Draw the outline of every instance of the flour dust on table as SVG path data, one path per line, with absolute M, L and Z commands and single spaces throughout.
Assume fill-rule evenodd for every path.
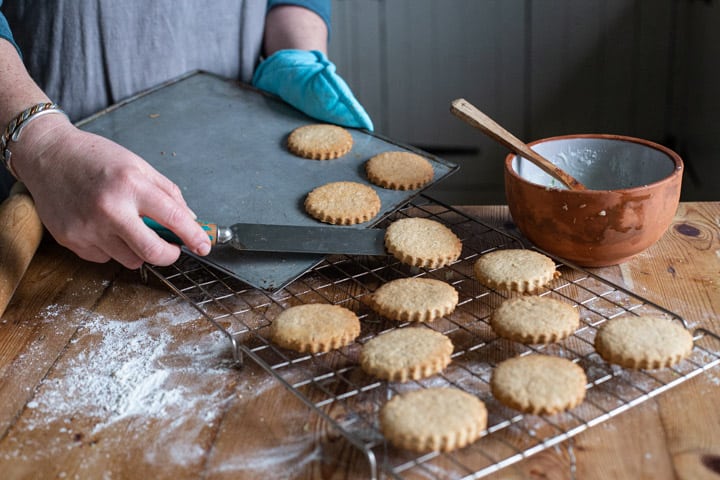
M 158 314 L 134 321 L 127 321 L 89 313 L 81 308 L 68 313 L 65 306 L 55 305 L 45 309 L 43 316 L 47 322 L 70 316 L 83 320 L 68 349 L 37 388 L 33 397 L 27 404 L 28 409 L 14 428 L 38 433 L 38 435 L 10 435 L 10 439 L 22 438 L 26 445 L 17 445 L 14 455 L 28 458 L 57 455 L 58 449 L 69 448 L 76 442 L 125 444 L 149 432 L 161 435 L 143 455 L 148 463 L 194 464 L 204 454 L 206 438 L 227 403 L 232 397 L 238 381 L 238 371 L 229 365 L 231 355 L 225 338 L 209 327 L 204 320 L 198 321 L 198 312 L 182 302 L 170 300 Z M 182 334 L 182 340 L 177 340 L 177 331 L 195 329 L 195 334 Z M 33 445 L 37 438 L 49 439 L 50 445 Z

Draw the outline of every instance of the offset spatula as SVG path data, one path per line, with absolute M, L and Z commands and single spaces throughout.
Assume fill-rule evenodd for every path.
M 210 238 L 212 246 L 221 245 L 228 245 L 242 251 L 330 254 L 371 255 L 387 255 L 384 243 L 385 229 L 360 229 L 325 226 L 299 226 L 238 223 L 228 227 L 198 221 Z M 181 240 L 173 232 L 151 219 L 144 217 L 144 222 L 164 239 L 172 243 L 181 244 Z

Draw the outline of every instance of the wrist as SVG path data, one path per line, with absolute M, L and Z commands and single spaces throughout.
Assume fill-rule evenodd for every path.
M 288 5 L 273 7 L 268 13 L 266 19 L 263 50 L 264 56 L 269 56 L 279 50 L 288 49 L 311 50 L 318 50 L 327 55 L 328 28 L 324 20 L 315 12 L 300 6 Z
M 8 169 L 18 180 L 23 180 L 43 156 L 44 152 L 54 143 L 64 135 L 65 128 L 75 128 L 61 109 L 53 108 L 29 118 L 15 130 L 15 134 L 6 142 L 3 159 Z

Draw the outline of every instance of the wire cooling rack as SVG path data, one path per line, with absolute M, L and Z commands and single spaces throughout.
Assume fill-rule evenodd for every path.
M 607 364 L 594 352 L 593 341 L 598 325 L 623 314 L 660 314 L 687 327 L 686 321 L 675 314 L 585 270 L 554 258 L 561 275 L 539 293 L 567 302 L 580 311 L 581 327 L 566 340 L 548 345 L 524 345 L 497 337 L 489 326 L 489 315 L 510 294 L 485 288 L 473 278 L 472 265 L 480 255 L 499 248 L 527 248 L 519 238 L 422 195 L 381 224 L 405 217 L 424 217 L 439 221 L 451 228 L 463 241 L 462 257 L 452 265 L 430 271 L 404 266 L 391 257 L 331 256 L 284 289 L 270 293 L 248 287 L 240 281 L 186 255 L 172 267 L 145 267 L 223 332 L 232 345 L 235 360 L 240 364 L 249 356 L 338 431 L 367 457 L 372 478 L 480 478 L 557 444 L 679 384 L 720 363 L 720 336 L 701 328 L 693 332 L 695 344 L 691 356 L 673 367 L 659 370 L 628 370 Z M 409 326 L 380 317 L 366 306 L 367 296 L 388 280 L 413 276 L 435 278 L 449 283 L 457 289 L 460 300 L 454 314 L 421 326 L 445 333 L 455 345 L 451 363 L 444 372 L 427 379 L 402 384 L 377 380 L 361 371 L 357 358 L 364 343 L 383 332 Z M 378 427 L 378 412 L 391 396 L 407 390 L 449 385 L 479 396 L 488 407 L 488 427 L 483 437 L 474 444 L 451 453 L 417 454 L 396 449 L 385 441 Z M 550 416 L 523 415 L 498 403 L 490 393 L 489 383 L 492 369 L 505 358 L 537 352 L 568 358 L 584 367 L 588 380 L 584 403 L 570 411 Z M 300 354 L 276 347 L 268 339 L 268 329 L 273 319 L 284 309 L 294 305 L 319 302 L 341 305 L 357 312 L 362 324 L 361 336 L 350 346 L 324 354 Z

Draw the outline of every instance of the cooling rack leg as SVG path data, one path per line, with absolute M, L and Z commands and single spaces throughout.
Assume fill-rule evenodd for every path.
M 233 353 L 233 357 L 234 363 L 237 368 L 242 368 L 244 365 L 244 358 L 243 353 L 237 341 L 232 335 L 228 335 L 231 343 Z
M 378 480 L 379 476 L 377 461 L 374 453 L 370 450 L 365 449 L 365 453 L 368 461 L 371 478 L 371 480 Z

